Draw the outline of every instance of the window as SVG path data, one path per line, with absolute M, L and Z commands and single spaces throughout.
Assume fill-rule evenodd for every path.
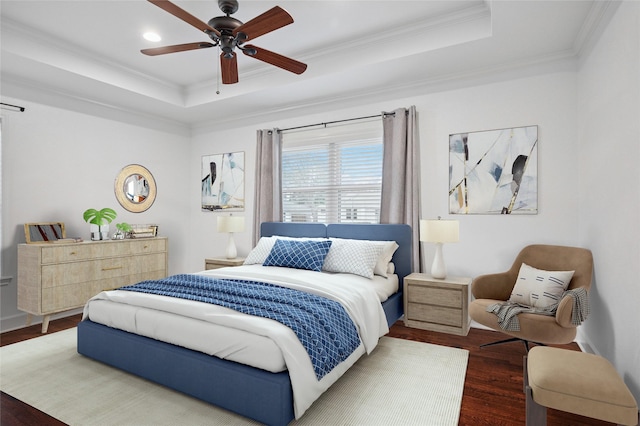
M 378 119 L 374 121 L 343 123 L 329 127 L 311 130 L 284 132 L 282 136 L 282 181 L 283 221 L 288 222 L 353 223 L 379 223 L 381 193 L 383 148 L 382 143 L 382 120 Z

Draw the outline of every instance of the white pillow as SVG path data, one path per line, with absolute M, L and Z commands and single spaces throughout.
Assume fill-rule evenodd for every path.
M 332 243 L 326 258 L 322 270 L 331 272 L 351 273 L 372 279 L 374 275 L 374 269 L 379 259 L 386 247 L 384 244 L 377 244 L 371 241 L 334 238 L 329 238 Z M 385 273 L 387 267 L 388 261 L 385 265 Z
M 245 265 L 258 264 L 263 264 L 269 255 L 277 239 L 296 240 L 304 241 L 302 240 L 319 241 L 326 240 L 326 238 L 299 238 L 280 236 L 272 236 L 270 237 L 261 237 L 257 244 L 247 256 L 244 262 Z
M 270 253 L 275 243 L 276 237 L 261 237 L 257 244 L 250 252 L 247 256 L 244 262 L 245 265 L 258 264 L 263 264 L 266 259 Z
M 567 288 L 572 278 L 575 271 L 546 271 L 535 268 L 523 263 L 521 266 L 517 280 L 509 300 L 511 302 L 518 303 L 534 307 L 543 308 L 549 306 L 558 302 Z
M 389 262 L 386 270 L 387 276 L 395 273 L 395 266 L 393 262 Z M 374 272 L 375 274 L 375 271 Z
M 374 269 L 374 274 L 379 276 L 388 277 L 389 274 L 394 274 L 395 266 L 391 272 L 389 272 L 389 264 L 395 252 L 398 248 L 398 244 L 394 241 L 376 241 L 375 243 L 381 244 L 385 247 L 381 255 L 378 260 Z

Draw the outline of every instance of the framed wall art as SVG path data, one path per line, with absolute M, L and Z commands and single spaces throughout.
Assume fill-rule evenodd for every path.
M 201 203 L 202 211 L 216 211 L 220 210 L 239 211 L 243 211 L 245 203 L 244 190 L 245 168 L 245 157 L 244 152 L 229 153 L 202 156 Z
M 453 134 L 449 135 L 449 213 L 454 214 L 537 214 L 537 161 L 538 125 L 503 129 Z
M 25 223 L 24 226 L 26 243 L 40 243 L 53 242 L 66 239 L 65 223 L 61 222 L 48 222 L 46 223 Z

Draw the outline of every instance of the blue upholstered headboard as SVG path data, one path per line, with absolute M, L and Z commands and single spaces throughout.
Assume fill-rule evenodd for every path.
M 331 224 L 327 225 L 320 223 L 298 223 L 266 222 L 261 224 L 261 236 L 272 236 L 277 235 L 295 237 L 330 237 L 369 240 L 388 241 L 396 241 L 399 246 L 392 259 L 395 266 L 396 273 L 400 278 L 402 284 L 404 277 L 412 272 L 412 233 L 410 225 L 400 224 Z

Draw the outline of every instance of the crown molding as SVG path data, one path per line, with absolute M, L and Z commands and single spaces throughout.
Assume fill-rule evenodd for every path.
M 141 72 L 119 63 L 108 61 L 96 54 L 71 43 L 63 41 L 51 36 L 45 36 L 38 30 L 18 23 L 10 18 L 0 17 L 3 42 L 1 46 L 2 50 L 25 58 L 32 61 L 49 65 L 98 81 L 134 92 L 140 92 L 139 87 L 146 87 L 143 95 L 180 106 L 184 106 L 185 92 L 184 87 Z M 91 64 L 91 67 L 74 67 L 66 63 L 47 63 L 46 58 L 52 57 L 51 51 L 60 53 L 54 57 L 69 58 L 76 64 Z M 97 69 L 103 71 L 104 75 L 100 77 L 89 75 L 85 69 Z M 13 46 L 12 39 L 19 39 L 20 46 Z M 119 77 L 107 80 L 106 75 Z M 27 45 L 30 51 L 26 52 Z
M 476 85 L 489 84 L 539 75 L 549 74 L 557 72 L 577 72 L 577 59 L 572 49 L 525 60 L 513 62 L 434 77 L 428 77 L 418 81 L 398 82 L 398 84 L 383 86 L 376 90 L 369 89 L 364 92 L 351 92 L 337 97 L 333 95 L 278 108 L 271 108 L 267 111 L 256 111 L 252 113 L 244 114 L 239 118 L 233 118 L 215 121 L 202 121 L 192 124 L 192 134 L 199 134 L 238 127 L 286 118 L 291 118 L 291 112 L 301 115 L 305 115 L 317 113 L 332 109 L 337 105 L 341 108 L 347 108 L 369 103 L 420 96 L 427 94 L 459 89 Z
M 599 1 L 594 1 L 588 15 L 583 24 L 573 44 L 573 50 L 576 56 L 583 60 L 592 50 L 595 44 L 622 2 L 618 0 L 601 0 Z
M 435 18 L 422 20 L 394 29 L 394 35 L 392 41 L 387 32 L 381 31 L 372 36 L 368 35 L 343 41 L 337 46 L 333 45 L 315 49 L 311 52 L 290 52 L 296 59 L 309 64 L 308 74 L 314 65 L 319 67 L 323 63 L 335 63 L 337 57 L 354 58 L 361 66 L 364 54 L 351 55 L 355 52 L 364 52 L 368 49 L 384 49 L 386 45 L 398 45 L 397 40 L 409 40 L 424 39 L 433 32 L 454 27 L 459 28 L 463 25 L 486 22 L 486 27 L 482 34 L 475 32 L 470 37 L 474 40 L 480 37 L 489 36 L 491 31 L 491 9 L 488 2 L 484 1 L 479 4 L 443 14 Z M 282 71 L 269 65 L 260 63 L 255 66 L 242 71 L 242 80 L 244 84 L 260 80 L 272 81 Z M 197 83 L 186 88 L 186 93 L 194 93 L 200 91 L 214 93 L 218 86 L 216 78 Z M 303 75 L 297 78 L 307 78 Z M 425 51 L 430 49 L 425 47 Z
M 458 27 L 461 25 L 484 20 L 487 20 L 490 30 L 491 10 L 487 2 L 475 6 L 463 8 L 456 11 L 447 13 L 435 18 L 423 20 L 405 25 L 400 28 L 394 28 L 393 37 L 391 41 L 388 33 L 382 30 L 375 35 L 368 35 L 341 42 L 339 50 L 334 46 L 328 46 L 322 49 L 317 49 L 312 53 L 304 54 L 300 56 L 301 60 L 311 61 L 317 58 L 329 56 L 335 56 L 337 52 L 347 52 L 349 53 L 360 50 L 364 47 L 376 46 L 378 48 L 389 43 L 397 44 L 397 40 L 406 40 L 419 39 L 424 35 L 442 28 Z
M 94 99 L 64 90 L 55 89 L 50 86 L 34 81 L 3 73 L 2 78 L 2 89 L 3 95 L 14 98 L 94 116 L 101 118 L 125 123 L 187 137 L 191 137 L 191 126 L 182 122 L 168 119 L 155 115 L 138 111 L 133 109 L 98 101 Z

